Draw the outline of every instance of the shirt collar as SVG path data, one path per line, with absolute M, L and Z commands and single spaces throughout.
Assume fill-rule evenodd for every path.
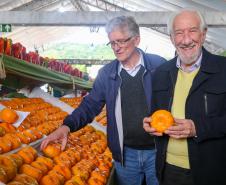
M 191 66 L 190 65 L 189 72 L 191 72 L 197 69 L 201 66 L 202 56 L 202 51 L 201 54 L 196 62 Z M 184 71 L 181 65 L 180 58 L 178 57 L 177 56 L 176 67 L 182 70 L 183 71 Z
M 140 57 L 138 63 L 131 69 L 129 69 L 124 67 L 120 61 L 119 64 L 118 73 L 119 75 L 122 69 L 123 69 L 127 71 L 132 71 L 138 68 L 139 67 L 141 66 L 139 65 L 144 66 L 144 61 L 142 53 L 138 50 L 140 54 Z

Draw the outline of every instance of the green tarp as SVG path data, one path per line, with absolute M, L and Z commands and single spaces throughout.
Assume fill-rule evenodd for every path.
M 1 81 L 2 84 L 9 87 L 17 89 L 19 89 L 29 85 L 35 86 L 39 86 L 47 83 L 55 87 L 57 87 L 61 89 L 73 89 L 73 84 L 76 89 L 91 89 L 92 87 L 92 83 L 90 82 L 77 77 L 74 77 L 70 75 L 64 73 L 53 71 L 39 65 L 33 64 L 26 61 L 20 60 L 10 56 L 4 55 L 0 55 L 0 60 L 2 60 L 4 64 L 6 72 L 6 79 L 2 80 Z

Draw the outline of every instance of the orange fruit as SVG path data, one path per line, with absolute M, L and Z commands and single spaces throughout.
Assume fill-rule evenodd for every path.
M 9 157 L 16 163 L 17 167 L 17 169 L 21 168 L 19 167 L 22 166 L 23 162 L 23 158 L 19 155 L 15 153 L 11 153 L 13 154 L 9 154 Z
M 0 127 L 2 127 L 5 131 L 5 133 L 14 132 L 16 131 L 16 127 L 15 127 L 12 125 L 8 123 L 4 122 L 2 122 L 1 124 L 0 122 Z
M 38 169 L 42 171 L 42 174 L 46 174 L 48 171 L 48 169 L 46 165 L 45 164 L 38 161 L 34 161 L 31 163 L 31 167 L 32 165 L 33 167 Z
M 151 122 L 151 127 L 155 128 L 157 132 L 163 133 L 164 131 L 174 124 L 174 119 L 172 115 L 169 111 L 165 110 L 158 110 L 154 112 L 151 116 L 152 121 Z
M 24 174 L 17 174 L 15 178 L 13 179 L 15 182 L 19 182 L 24 185 L 29 185 L 27 184 L 32 185 L 38 185 L 38 183 L 35 178 L 32 177 L 28 175 Z M 8 183 L 9 185 L 12 181 L 9 183 Z
M 22 150 L 19 150 L 17 154 L 23 158 L 23 162 L 26 164 L 30 164 L 34 161 L 35 157 L 31 152 L 27 151 L 20 149 Z
M 67 166 L 61 165 L 55 165 L 53 169 L 54 170 L 58 172 L 59 173 L 64 176 L 65 180 L 69 180 L 71 177 L 72 176 L 71 171 Z
M 10 141 L 3 137 L 0 137 L 0 146 L 1 152 L 0 153 L 4 153 L 9 152 L 12 148 L 12 143 Z
M 17 112 L 13 110 L 8 108 L 5 108 L 1 110 L 0 113 L 0 119 L 4 122 L 12 124 L 16 122 L 18 118 Z
M 53 143 L 48 145 L 43 149 L 42 153 L 43 151 L 44 155 L 50 158 L 53 158 L 59 155 L 60 155 L 61 151 L 61 146 L 58 144 Z
M 4 136 L 6 132 L 4 128 L 0 126 L 0 137 Z
M 8 156 L 0 155 L 0 168 L 3 168 L 4 172 L 5 170 L 7 182 L 11 180 L 16 176 L 17 172 L 17 166 L 15 162 L 9 157 Z
M 38 181 L 40 181 L 43 175 L 41 170 L 38 169 L 32 166 L 27 164 L 23 164 L 20 168 L 19 173 L 22 173 L 30 176 L 34 178 Z
M 61 184 L 59 179 L 52 175 L 47 175 L 43 177 L 42 178 L 40 182 L 40 185 L 51 185 L 49 184 L 54 185 L 60 185 Z
M 42 156 L 38 156 L 36 159 L 37 162 L 40 162 L 46 165 L 49 171 L 50 170 L 53 168 L 54 164 L 52 160 L 52 159 Z

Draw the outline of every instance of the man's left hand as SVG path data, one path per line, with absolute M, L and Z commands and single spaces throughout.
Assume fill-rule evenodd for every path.
M 193 137 L 196 136 L 196 132 L 195 125 L 193 121 L 189 119 L 180 119 L 174 118 L 175 123 L 176 124 L 172 126 L 167 129 L 164 133 L 169 135 L 170 137 L 178 139 L 183 138 Z

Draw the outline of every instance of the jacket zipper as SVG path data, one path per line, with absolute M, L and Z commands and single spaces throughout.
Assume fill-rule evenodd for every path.
M 124 152 L 123 149 L 124 151 L 123 147 L 123 145 L 121 149 L 120 147 L 121 151 L 121 164 L 123 168 L 124 166 L 124 159 L 123 154 Z M 119 89 L 120 90 L 122 83 L 122 79 L 120 75 L 118 75 L 120 79 L 120 82 L 119 87 L 117 93 L 118 93 Z M 116 98 L 118 95 L 119 94 L 117 94 Z M 124 138 L 121 139 L 124 140 Z M 120 99 L 120 101 L 121 101 L 121 100 Z M 123 137 L 124 137 L 124 136 L 123 135 Z
M 205 114 L 208 115 L 208 107 L 207 98 L 207 94 L 204 94 L 204 102 L 205 110 Z

